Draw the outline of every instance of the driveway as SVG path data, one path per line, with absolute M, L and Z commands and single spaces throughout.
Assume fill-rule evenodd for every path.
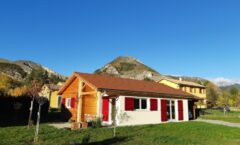
M 54 127 L 58 129 L 62 129 L 71 128 L 71 123 L 66 122 L 62 123 L 52 123 L 47 125 Z
M 212 120 L 200 119 L 195 120 L 197 121 L 204 122 L 214 124 L 222 125 L 231 127 L 235 127 L 240 128 L 240 123 L 232 123 L 218 120 Z

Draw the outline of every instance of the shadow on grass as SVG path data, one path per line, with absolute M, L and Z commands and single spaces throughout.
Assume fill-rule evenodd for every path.
M 93 142 L 89 143 L 90 137 L 89 140 L 85 140 L 85 142 L 83 139 L 83 143 L 75 143 L 70 145 L 109 145 L 118 144 L 122 142 L 124 142 L 130 138 L 128 137 L 113 137 L 115 138 L 106 139 L 101 141 L 95 142 Z
M 209 112 L 209 111 L 204 109 L 200 109 L 199 112 L 200 116 L 203 115 L 212 115 L 214 113 Z

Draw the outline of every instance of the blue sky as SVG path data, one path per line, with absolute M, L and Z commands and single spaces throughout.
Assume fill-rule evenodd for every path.
M 240 0 L 233 0 L 229 1 L 223 0 L 137 0 L 70 0 L 63 1 L 59 0 L 43 0 L 15 1 L 9 0 L 0 2 L 0 58 L 14 60 L 25 59 L 35 61 L 44 65 L 62 74 L 69 75 L 74 71 L 88 72 L 92 72 L 118 56 L 132 56 L 137 58 L 151 67 L 164 74 L 196 76 L 208 78 L 215 78 L 220 77 L 234 79 L 240 79 L 239 75 L 240 69 L 239 64 L 240 60 L 239 56 L 240 50 Z

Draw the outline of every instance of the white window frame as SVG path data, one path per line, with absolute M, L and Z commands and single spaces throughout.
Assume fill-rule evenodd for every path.
M 66 98 L 66 108 L 70 109 L 71 107 L 71 98 Z
M 148 111 L 149 109 L 149 105 L 148 100 L 150 99 L 146 98 L 142 98 L 134 97 L 134 99 L 139 99 L 139 109 L 134 109 L 134 111 Z M 141 104 L 142 100 L 146 100 L 146 109 L 142 109 L 142 102 Z
M 178 109 L 178 104 L 176 104 L 177 102 L 177 100 L 173 99 L 164 99 L 168 101 L 169 101 L 170 111 L 171 115 L 170 116 L 170 120 L 169 118 L 168 122 L 173 122 L 177 121 L 178 114 L 178 110 L 177 107 Z M 173 111 L 171 105 L 172 107 L 172 100 L 174 103 L 173 102 L 174 105 L 175 119 L 172 118 L 172 113 Z

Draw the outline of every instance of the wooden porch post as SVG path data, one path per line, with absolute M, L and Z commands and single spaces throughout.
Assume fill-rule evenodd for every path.
M 79 79 L 78 93 L 78 97 L 77 112 L 77 123 L 81 124 L 79 123 L 81 123 L 82 109 L 82 97 L 83 85 L 83 81 Z
M 193 109 L 193 118 L 195 121 L 196 117 L 196 106 L 194 104 Z
M 96 94 L 98 102 L 97 100 L 97 117 L 101 117 L 102 115 L 101 116 L 102 112 L 102 104 L 101 106 L 102 100 L 102 94 L 99 90 Z

